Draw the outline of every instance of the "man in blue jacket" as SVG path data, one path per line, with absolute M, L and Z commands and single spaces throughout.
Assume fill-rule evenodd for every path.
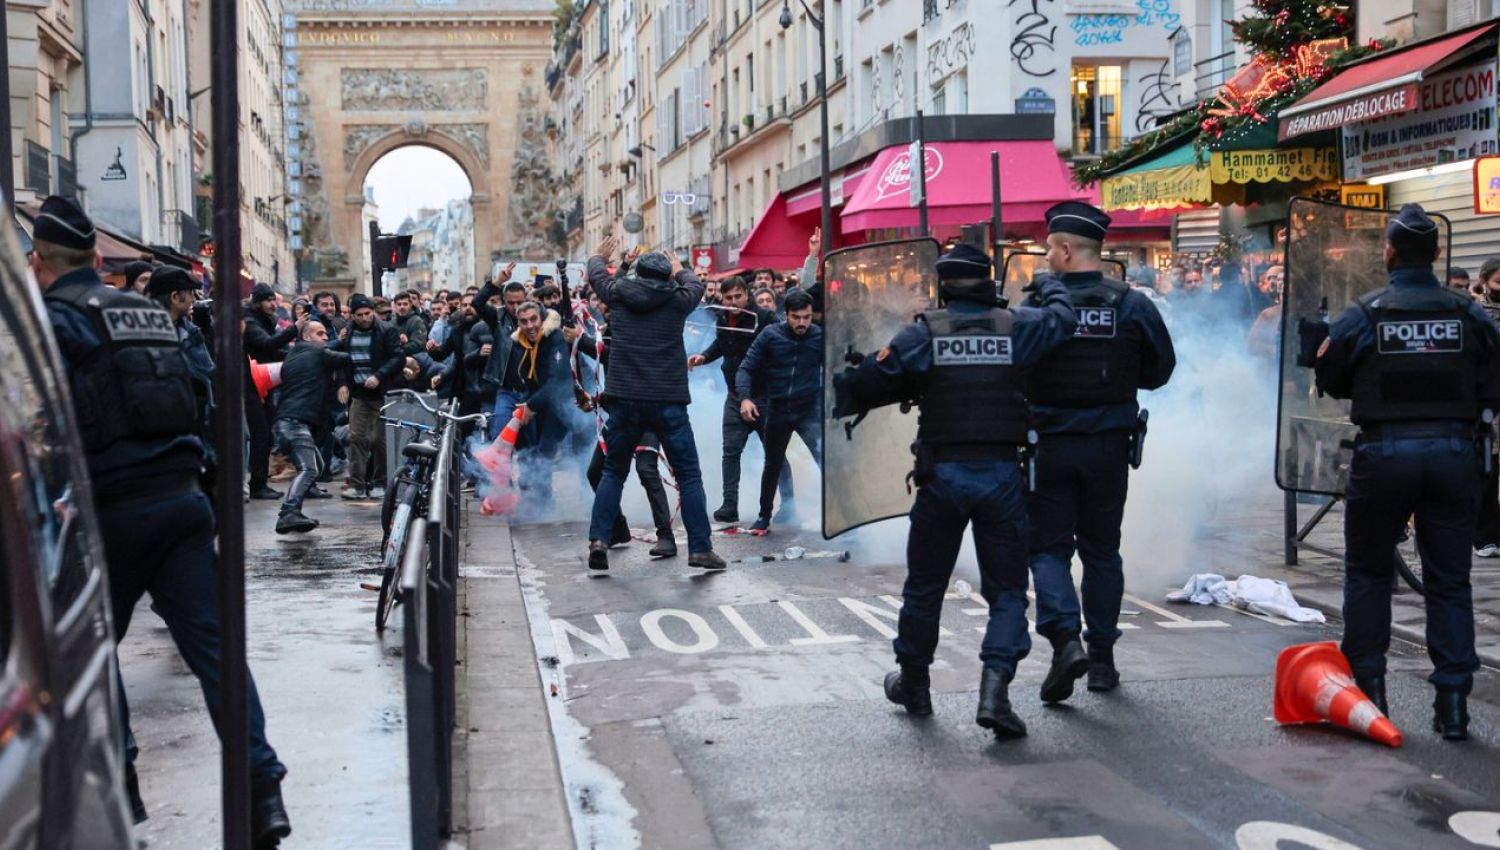
M 759 515 L 751 530 L 759 532 L 769 531 L 776 492 L 792 433 L 797 434 L 821 466 L 821 406 L 823 355 L 822 328 L 814 324 L 812 297 L 800 289 L 787 292 L 785 303 L 785 320 L 770 327 L 756 337 L 741 362 L 735 381 L 742 419 L 760 428 L 766 455 L 761 481 Z

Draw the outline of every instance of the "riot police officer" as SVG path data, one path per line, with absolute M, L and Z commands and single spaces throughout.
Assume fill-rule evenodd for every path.
M 1168 382 L 1176 363 L 1171 337 L 1153 301 L 1125 283 L 1102 275 L 1101 251 L 1111 218 L 1090 204 L 1070 200 L 1048 209 L 1047 264 L 1068 291 L 1079 320 L 1073 338 L 1047 354 L 1027 378 L 1024 389 L 1031 406 L 1032 425 L 1039 434 L 1036 489 L 1027 497 L 1031 528 L 1029 555 L 1037 606 L 1037 632 L 1053 645 L 1053 661 L 1039 692 L 1044 703 L 1058 703 L 1072 695 L 1075 680 L 1087 673 L 1090 691 L 1112 691 L 1120 682 L 1113 655 L 1124 585 L 1120 545 L 1131 453 L 1144 436 L 1144 422 L 1136 398 L 1138 389 L 1156 389 Z M 1082 562 L 1082 624 L 1070 566 L 1076 550 Z M 1087 653 L 1079 634 L 1086 623 Z
M 1344 622 L 1342 650 L 1350 662 L 1357 685 L 1385 712 L 1386 653 L 1389 649 L 1394 547 L 1413 514 L 1424 569 L 1427 650 L 1435 668 L 1428 680 L 1436 687 L 1433 728 L 1449 741 L 1467 739 L 1467 698 L 1479 660 L 1476 653 L 1470 575 L 1472 537 L 1476 519 L 1481 469 L 1473 438 L 1482 410 L 1500 404 L 1500 331 L 1467 293 L 1444 288 L 1432 269 L 1441 252 L 1438 227 L 1417 204 L 1406 204 L 1387 226 L 1384 253 L 1390 284 L 1358 299 L 1333 323 L 1319 349 L 1315 367 L 1318 388 L 1331 396 L 1351 400 L 1350 419 L 1359 427 L 1346 488 Z
M 1022 370 L 1073 335 L 1076 319 L 1062 282 L 1042 281 L 1036 307 L 1000 308 L 987 255 L 962 243 L 937 261 L 939 293 L 946 307 L 920 316 L 886 347 L 836 378 L 836 416 L 850 415 L 902 400 L 919 404 L 915 501 L 911 510 L 907 555 L 908 568 L 894 649 L 900 670 L 885 677 L 886 697 L 918 716 L 932 713 L 928 670 L 937 644 L 941 606 L 966 526 L 972 523 L 983 596 L 990 610 L 980 655 L 983 666 L 976 722 L 1004 739 L 1026 735 L 1025 723 L 1011 710 L 1007 687 L 1030 647 L 1027 622 L 1023 453 L 1028 440 L 1028 408 L 1022 394 Z
M 139 598 L 149 591 L 184 660 L 200 681 L 210 714 L 220 732 L 222 704 L 213 511 L 198 482 L 205 451 L 198 434 L 200 414 L 189 367 L 170 314 L 145 296 L 105 286 L 97 271 L 100 261 L 93 224 L 72 201 L 52 196 L 44 202 L 34 225 L 34 248 L 29 256 L 69 378 L 109 571 L 112 614 L 118 640 L 125 636 Z M 252 837 L 257 848 L 273 847 L 291 831 L 279 786 L 286 770 L 265 738 L 263 711 L 251 678 L 250 686 L 250 747 L 252 778 Z M 135 793 L 132 805 L 138 822 L 148 814 Z M 135 792 L 134 766 L 127 766 L 127 785 Z M 128 740 L 128 712 L 122 688 L 121 705 Z
M 205 459 L 202 486 L 205 493 L 212 494 L 216 462 L 213 443 L 213 415 L 214 403 L 212 395 L 214 364 L 204 333 L 191 319 L 201 284 L 187 271 L 176 266 L 162 265 L 152 270 L 144 293 L 163 307 L 172 319 L 182 353 L 188 364 L 193 380 L 199 414 L 199 436 L 205 450 Z

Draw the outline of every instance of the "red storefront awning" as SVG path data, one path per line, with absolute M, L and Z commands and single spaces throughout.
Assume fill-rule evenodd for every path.
M 778 270 L 800 268 L 806 258 L 808 241 L 817 225 L 817 217 L 802 216 L 794 218 L 788 214 L 787 196 L 779 192 L 758 220 L 741 246 L 737 265 L 744 268 L 773 268 Z
M 1495 30 L 1495 24 L 1487 24 L 1463 32 L 1410 46 L 1354 64 L 1316 88 L 1295 103 L 1280 110 L 1279 140 L 1284 140 L 1307 133 L 1336 128 L 1352 122 L 1363 121 L 1418 109 L 1418 85 L 1424 78 L 1469 56 L 1468 47 Z
M 839 206 L 853 196 L 864 177 L 869 173 L 871 163 L 867 160 L 859 164 L 850 166 L 833 179 L 833 191 L 834 207 Z M 787 194 L 787 214 L 793 216 L 797 216 L 819 212 L 821 205 L 821 184 L 816 180 Z
M 926 184 L 929 226 L 973 224 L 988 221 L 991 215 L 990 152 L 1000 151 L 1002 218 L 1005 232 L 1034 236 L 1045 233 L 1044 211 L 1055 203 L 1080 197 L 1052 141 L 989 141 L 983 142 L 938 142 L 926 144 Z M 846 204 L 841 229 L 845 234 L 874 229 L 917 227 L 919 211 L 909 203 L 910 157 L 907 146 L 893 146 L 880 152 Z

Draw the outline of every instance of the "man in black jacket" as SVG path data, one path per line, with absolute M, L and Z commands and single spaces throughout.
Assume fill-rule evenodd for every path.
M 739 415 L 741 398 L 736 391 L 735 378 L 742 360 L 755 338 L 777 321 L 776 314 L 751 304 L 748 285 L 743 278 L 736 276 L 723 281 L 720 287 L 721 309 L 718 316 L 716 337 L 703 353 L 688 357 L 689 370 L 718 360 L 728 388 L 722 416 L 722 460 L 723 504 L 713 515 L 715 522 L 738 523 L 738 502 L 742 455 L 750 435 L 758 430 Z M 784 505 L 792 498 L 790 470 L 784 467 L 779 483 Z
M 799 435 L 817 463 L 821 464 L 821 409 L 823 356 L 822 329 L 813 323 L 812 297 L 804 291 L 788 291 L 785 302 L 786 320 L 770 327 L 754 341 L 741 362 L 736 378 L 736 390 L 740 397 L 740 413 L 746 422 L 759 427 L 767 458 L 761 479 L 759 516 L 751 530 L 769 531 L 777 482 L 785 466 L 785 454 L 793 433 Z M 789 518 L 794 510 L 784 502 L 782 515 Z
M 345 499 L 367 498 L 377 483 L 377 476 L 369 474 L 370 461 L 378 459 L 383 448 L 383 430 L 379 417 L 386 393 L 398 386 L 405 359 L 398 332 L 393 327 L 377 320 L 371 298 L 358 293 L 350 298 L 352 320 L 339 347 L 351 356 L 349 464 L 349 473 L 340 495 Z
M 676 365 L 687 361 L 682 336 L 686 319 L 702 299 L 703 285 L 691 271 L 683 268 L 675 254 L 648 253 L 637 260 L 630 276 L 615 279 L 607 268 L 618 243 L 609 236 L 587 263 L 588 282 L 611 312 L 610 370 L 604 399 L 610 416 L 610 437 L 603 474 L 595 496 L 590 522 L 588 564 L 592 570 L 608 569 L 608 540 L 619 508 L 623 484 L 643 432 L 656 433 L 679 484 L 682 502 L 682 518 L 688 534 L 689 566 L 722 570 L 727 564 L 713 550 L 701 473 L 687 407 L 690 401 L 686 369 Z
M 279 362 L 284 359 L 287 347 L 299 332 L 293 324 L 279 331 L 274 288 L 259 282 L 251 290 L 249 309 L 246 313 L 243 346 L 246 357 L 262 364 Z M 274 417 L 274 398 L 269 395 L 263 401 L 249 376 L 248 361 L 245 366 L 245 414 L 249 435 L 249 496 L 255 499 L 279 499 L 283 495 L 268 485 L 271 438 L 270 422 Z
M 398 333 L 401 345 L 406 355 L 415 355 L 425 350 L 428 334 L 428 323 L 418 311 L 420 303 L 410 291 L 397 294 L 392 301 L 394 319 L 393 324 Z
M 281 391 L 273 433 L 279 450 L 293 461 L 298 473 L 289 486 L 276 526 L 277 534 L 312 531 L 319 524 L 302 513 L 302 501 L 321 473 L 322 461 L 312 432 L 327 414 L 326 396 L 334 372 L 348 366 L 352 358 L 346 353 L 327 349 L 329 334 L 325 324 L 305 319 L 299 325 L 302 329 L 302 340 L 293 347 L 283 363 Z
M 519 413 L 523 430 L 516 445 L 520 467 L 520 488 L 531 508 L 544 509 L 550 505 L 552 494 L 551 478 L 557 453 L 567 435 L 565 416 L 572 399 L 568 344 L 561 331 L 561 316 L 528 299 L 516 311 L 517 328 L 503 340 L 503 355 L 493 419 L 503 424 Z

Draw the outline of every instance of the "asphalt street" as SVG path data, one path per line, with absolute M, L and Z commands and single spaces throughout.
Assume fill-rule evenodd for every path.
M 916 720 L 884 700 L 879 681 L 892 664 L 890 644 L 904 571 L 901 548 L 861 553 L 847 562 L 814 554 L 836 548 L 810 531 L 778 531 L 767 537 L 718 536 L 715 544 L 726 557 L 753 559 L 708 576 L 686 567 L 684 558 L 650 562 L 641 543 L 614 551 L 608 575 L 590 575 L 583 565 L 585 528 L 580 524 L 514 525 L 511 532 L 544 686 L 559 685 L 548 705 L 578 846 L 674 848 L 939 847 L 1027 850 L 1239 847 L 1387 848 L 1500 847 L 1500 776 L 1495 773 L 1500 675 L 1485 669 L 1472 696 L 1472 741 L 1446 744 L 1431 732 L 1426 653 L 1411 644 L 1397 644 L 1389 684 L 1393 718 L 1407 736 L 1404 748 L 1393 750 L 1326 727 L 1281 728 L 1271 719 L 1273 661 L 1283 646 L 1338 637 L 1337 626 L 1295 625 L 1225 608 L 1166 607 L 1163 587 L 1128 587 L 1126 631 L 1116 653 L 1125 683 L 1112 695 L 1079 691 L 1064 707 L 1043 708 L 1036 693 L 1051 653 L 1043 640 L 1023 665 L 1011 695 L 1031 734 L 1022 741 L 999 743 L 973 723 L 984 603 L 957 581 L 978 585 L 973 567 L 960 567 L 943 614 L 946 630 L 933 672 L 935 716 Z M 758 561 L 791 545 L 810 551 L 800 560 Z
M 247 655 L 266 711 L 268 738 L 289 771 L 282 788 L 295 833 L 282 847 L 363 850 L 408 847 L 405 714 L 400 631 L 378 636 L 373 625 L 375 593 L 360 590 L 361 583 L 376 581 L 378 506 L 377 502 L 308 501 L 306 511 L 324 525 L 308 536 L 277 536 L 273 531 L 279 502 L 253 502 L 246 505 Z M 220 846 L 219 747 L 196 681 L 176 651 L 161 620 L 149 611 L 150 597 L 144 598 L 119 652 L 140 753 L 137 765 L 150 818 L 136 829 L 137 838 L 155 850 L 197 850 Z

